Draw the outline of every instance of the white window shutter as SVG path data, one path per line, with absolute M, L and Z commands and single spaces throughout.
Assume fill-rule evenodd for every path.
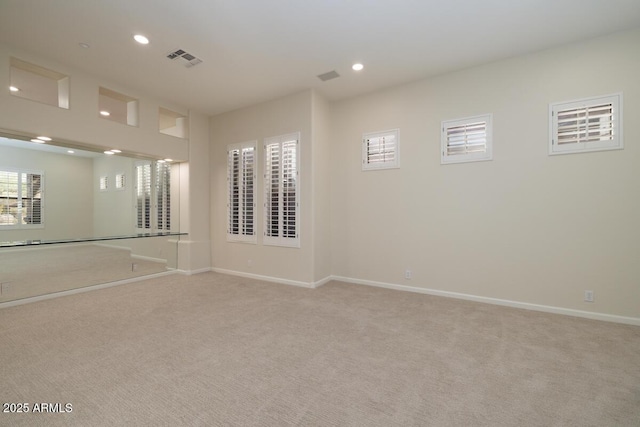
M 300 187 L 299 164 L 300 160 L 299 139 L 299 133 L 265 139 L 264 148 L 265 157 L 264 170 L 265 199 L 264 208 L 264 231 L 263 244 L 268 245 L 300 247 Z
M 492 115 L 484 115 L 452 120 L 442 121 L 441 148 L 441 164 L 457 163 L 492 160 Z
M 365 133 L 362 139 L 362 169 L 367 170 L 399 168 L 399 129 L 394 129 L 385 131 Z
M 619 149 L 623 149 L 622 128 L 622 94 L 616 94 L 607 96 L 550 104 L 550 111 L 551 131 L 549 147 L 549 155 L 596 151 Z
M 227 240 L 256 243 L 255 224 L 255 187 L 256 177 L 255 172 L 256 150 L 256 141 L 230 145 L 227 150 L 228 160 L 227 176 L 228 186 L 227 219 Z

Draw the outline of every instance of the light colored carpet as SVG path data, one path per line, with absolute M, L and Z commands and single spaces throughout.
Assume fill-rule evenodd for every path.
M 122 280 L 167 271 L 166 264 L 132 257 L 129 250 L 91 244 L 71 244 L 58 246 L 45 246 L 30 248 L 20 248 L 13 250 L 4 250 L 0 252 L 0 302 L 10 301 Z
M 640 328 L 411 293 L 333 282 L 314 290 L 209 273 L 190 276 L 174 275 L 0 310 L 0 402 L 72 403 L 72 413 L 0 414 L 0 425 L 86 426 L 474 426 L 640 426 Z

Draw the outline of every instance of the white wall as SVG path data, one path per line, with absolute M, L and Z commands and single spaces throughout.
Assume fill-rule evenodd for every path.
M 93 236 L 93 164 L 91 159 L 28 149 L 0 146 L 0 169 L 6 167 L 40 171 L 44 173 L 43 186 L 44 190 L 43 213 L 44 228 L 9 230 L 0 230 L 0 241 L 45 240 L 67 239 Z
M 637 222 L 640 215 L 640 78 L 640 29 L 456 72 L 333 104 L 331 137 L 333 274 L 341 277 L 571 309 L 640 318 L 640 227 Z M 554 102 L 618 92 L 624 95 L 624 150 L 557 156 L 548 156 L 548 104 Z M 494 161 L 440 166 L 440 121 L 487 113 L 493 113 Z M 401 169 L 361 172 L 361 137 L 364 132 L 400 128 Z M 584 290 L 595 291 L 595 303 L 583 302 Z M 404 269 L 412 269 L 413 279 L 405 280 Z

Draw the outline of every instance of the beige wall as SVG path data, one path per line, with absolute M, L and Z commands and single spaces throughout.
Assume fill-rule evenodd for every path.
M 333 274 L 340 277 L 570 309 L 640 318 L 640 225 L 640 121 L 640 31 L 637 30 L 460 71 L 333 104 L 331 142 L 332 159 L 332 232 Z M 624 150 L 556 156 L 548 156 L 548 103 L 618 92 L 624 95 Z M 493 113 L 494 161 L 440 166 L 440 121 L 487 113 Z M 361 172 L 361 139 L 364 132 L 400 128 L 401 169 Z M 583 302 L 584 290 L 595 291 L 595 303 Z M 405 269 L 412 269 L 413 279 L 404 279 Z
M 211 205 L 212 265 L 215 269 L 282 279 L 303 284 L 313 283 L 313 244 L 312 152 L 312 128 L 311 124 L 312 92 L 306 91 L 291 96 L 213 117 L 210 122 L 211 140 L 211 178 L 212 192 Z M 301 226 L 301 248 L 288 248 L 262 245 L 263 226 L 262 222 L 263 202 L 263 142 L 265 138 L 287 134 L 300 131 L 300 166 L 301 204 L 300 208 Z M 226 207 L 227 203 L 226 172 L 227 166 L 226 145 L 257 140 L 258 155 L 257 216 L 258 244 L 226 242 Z
M 47 135 L 58 139 L 74 141 L 100 147 L 114 148 L 147 155 L 184 161 L 188 159 L 189 141 L 159 133 L 158 110 L 160 106 L 187 114 L 187 110 L 161 100 L 155 96 L 143 95 L 133 88 L 129 88 L 88 75 L 80 71 L 52 61 L 45 58 L 35 57 L 26 52 L 14 49 L 0 44 L 0 80 L 8 84 L 10 80 L 10 69 L 9 64 L 11 56 L 70 76 L 70 109 L 63 109 L 11 95 L 7 90 L 0 91 L 0 128 Z M 119 92 L 140 100 L 139 105 L 139 126 L 130 126 L 100 118 L 98 112 L 99 86 Z
M 330 277 L 332 273 L 331 246 L 331 178 L 332 174 L 330 145 L 331 141 L 330 104 L 318 94 L 314 92 L 312 100 L 312 205 L 313 249 L 314 253 L 313 260 L 313 281 L 316 283 Z
M 135 233 L 134 184 L 134 159 L 118 156 L 105 156 L 93 159 L 93 173 L 92 184 L 94 188 L 94 232 L 93 236 L 121 236 Z M 115 189 L 115 176 L 120 173 L 125 173 L 125 187 L 121 189 Z M 100 191 L 99 185 L 101 176 L 108 176 L 108 191 Z
M 181 201 L 180 230 L 189 231 L 189 235 L 180 237 L 178 263 L 178 268 L 184 271 L 197 272 L 210 269 L 211 265 L 210 218 L 210 168 L 209 157 L 210 153 L 209 130 L 209 118 L 202 114 L 191 111 L 189 117 L 189 133 L 190 137 L 189 162 L 180 164 L 180 193 Z
M 180 187 L 185 190 L 185 202 L 180 201 L 181 210 L 180 217 L 184 232 L 188 232 L 189 236 L 181 239 L 180 268 L 187 271 L 199 270 L 210 266 L 209 247 L 209 171 L 208 154 L 209 148 L 208 117 L 162 99 L 162 94 L 144 94 L 135 89 L 98 78 L 46 58 L 39 57 L 0 43 L 0 79 L 7 88 L 10 81 L 10 58 L 14 57 L 68 75 L 70 79 L 70 106 L 68 110 L 11 95 L 8 90 L 0 90 L 0 128 L 21 133 L 52 136 L 55 140 L 64 140 L 82 144 L 92 148 L 119 148 L 125 152 L 158 158 L 170 158 L 184 163 L 180 165 Z M 139 100 L 139 126 L 129 126 L 100 118 L 98 114 L 99 87 L 104 87 L 130 96 Z M 189 117 L 189 140 L 160 134 L 158 112 L 161 106 Z
M 79 238 L 94 235 L 94 206 L 93 163 L 91 158 L 76 157 L 41 151 L 12 147 L 0 146 L 0 170 L 4 167 L 40 171 L 44 173 L 43 186 L 45 195 L 42 208 L 44 228 L 9 230 L 0 228 L 0 242 L 31 240 L 49 240 Z

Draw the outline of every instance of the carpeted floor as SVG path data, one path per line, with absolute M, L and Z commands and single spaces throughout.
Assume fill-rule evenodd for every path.
M 60 404 L 56 410 L 71 404 L 72 413 L 0 413 L 0 425 L 9 426 L 374 426 L 640 426 L 640 327 L 608 323 L 411 293 L 333 282 L 314 290 L 210 273 L 191 276 L 174 275 L 0 310 L 0 402 Z

